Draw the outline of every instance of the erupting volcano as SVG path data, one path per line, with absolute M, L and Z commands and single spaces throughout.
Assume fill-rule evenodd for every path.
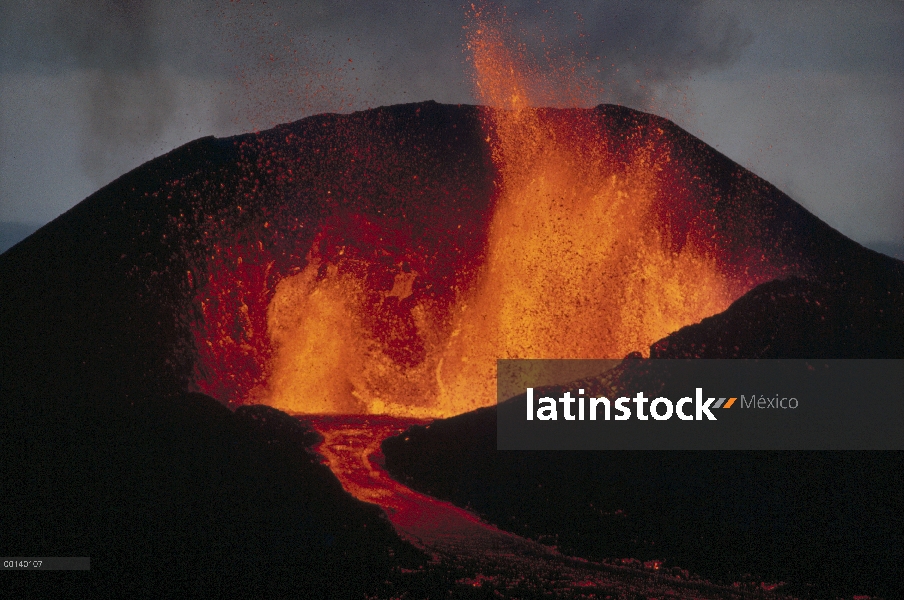
M 189 278 L 199 319 L 192 326 L 197 358 L 193 387 L 233 404 L 263 403 L 296 413 L 353 413 L 442 418 L 490 404 L 495 400 L 495 361 L 499 358 L 619 358 L 635 351 L 647 355 L 649 345 L 676 330 L 722 311 L 752 287 L 780 276 L 812 274 L 817 255 L 809 255 L 787 236 L 789 201 L 761 182 L 662 119 L 615 107 L 588 109 L 538 109 L 531 98 L 524 67 L 486 24 L 477 25 L 471 41 L 477 86 L 489 108 L 426 104 L 310 119 L 239 143 L 257 169 L 241 179 L 229 209 L 176 219 L 176 228 L 203 226 L 204 240 L 191 239 Z
M 580 87 L 540 74 L 519 48 L 477 14 L 468 41 L 480 106 L 421 103 L 314 116 L 255 134 L 197 140 L 122 176 L 0 257 L 5 441 L 15 446 L 3 455 L 30 458 L 6 465 L 13 492 L 0 514 L 21 516 L 12 544 L 21 555 L 96 553 L 99 572 L 137 571 L 141 556 L 174 555 L 140 580 L 150 589 L 198 591 L 190 584 L 226 571 L 249 596 L 263 585 L 276 595 L 331 585 L 351 568 L 360 575 L 341 581 L 341 592 L 405 597 L 399 588 L 460 591 L 485 585 L 503 595 L 626 597 L 638 594 L 725 597 L 771 594 L 763 574 L 725 589 L 692 576 L 674 560 L 662 574 L 661 539 L 683 560 L 752 548 L 707 529 L 685 546 L 670 525 L 623 525 L 656 513 L 637 492 L 637 476 L 656 478 L 672 493 L 680 487 L 644 458 L 632 457 L 630 474 L 601 458 L 547 457 L 540 472 L 526 470 L 524 457 L 499 457 L 489 445 L 499 358 L 623 358 L 629 355 L 690 358 L 902 358 L 904 264 L 865 249 L 827 226 L 783 193 L 663 118 L 618 106 L 588 107 Z M 878 460 L 845 456 L 840 474 L 862 471 L 861 458 L 892 489 L 900 454 Z M 758 494 L 777 472 L 771 457 L 736 462 Z M 884 514 L 887 490 L 864 484 L 873 511 Z M 589 507 L 595 520 L 583 531 L 561 520 Z M 868 563 L 888 546 L 878 525 L 878 540 L 857 555 Z M 704 460 L 693 457 L 675 467 L 695 482 Z M 159 574 L 175 569 L 188 574 L 166 589 Z M 780 519 L 784 541 L 808 536 Z M 616 552 L 646 553 L 642 560 L 612 562 Z M 741 567 L 730 566 L 718 583 L 739 581 Z M 805 501 L 832 504 L 806 487 Z M 538 543 L 560 536 L 562 552 Z M 846 593 L 865 584 L 832 582 Z M 206 557 L 187 568 L 179 556 Z M 702 540 L 718 540 L 723 546 L 711 553 Z M 834 532 L 845 541 L 853 519 Z M 762 573 L 784 573 L 766 561 Z

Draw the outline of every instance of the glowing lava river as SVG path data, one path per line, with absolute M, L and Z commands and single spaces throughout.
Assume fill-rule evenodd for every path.
M 657 572 L 658 563 L 642 565 L 637 561 L 625 560 L 620 564 L 598 563 L 561 554 L 553 548 L 499 529 L 466 510 L 415 491 L 394 480 L 384 468 L 381 444 L 386 438 L 402 433 L 411 425 L 428 423 L 424 420 L 371 415 L 325 416 L 305 415 L 299 419 L 309 424 L 325 438 L 315 448 L 349 493 L 360 500 L 380 506 L 401 537 L 427 553 L 435 564 L 441 564 L 467 574 L 455 583 L 476 587 L 491 585 L 498 597 L 637 598 L 722 598 L 775 597 L 771 593 L 760 590 L 755 592 L 717 586 L 701 580 L 689 580 Z

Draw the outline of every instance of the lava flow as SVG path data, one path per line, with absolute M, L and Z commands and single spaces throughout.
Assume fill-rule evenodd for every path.
M 664 574 L 655 560 L 645 566 L 634 560 L 602 564 L 563 555 L 554 548 L 501 530 L 463 509 L 415 491 L 392 479 L 383 467 L 383 457 L 380 445 L 387 437 L 400 434 L 413 424 L 430 425 L 425 420 L 378 415 L 306 415 L 301 417 L 323 436 L 323 441 L 315 448 L 348 492 L 360 500 L 380 506 L 401 537 L 425 551 L 448 569 L 458 568 L 462 575 L 459 584 L 479 586 L 489 583 L 496 589 L 571 597 L 603 597 L 622 598 L 667 596 L 677 598 L 739 598 L 751 596 L 750 591 L 716 586 L 702 580 Z M 760 598 L 771 596 L 760 592 L 756 596 Z
M 409 426 L 427 421 L 375 415 L 304 416 L 325 439 L 316 448 L 347 491 L 358 499 L 379 505 L 402 537 L 422 548 L 458 554 L 479 548 L 482 552 L 492 548 L 496 551 L 515 551 L 537 546 L 517 536 L 500 530 L 481 521 L 472 514 L 451 504 L 414 491 L 391 478 L 383 468 L 380 444 L 388 437 L 402 433 Z

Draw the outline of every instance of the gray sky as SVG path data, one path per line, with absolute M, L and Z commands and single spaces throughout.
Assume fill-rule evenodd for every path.
M 106 183 L 151 158 L 204 134 L 222 136 L 264 128 L 324 111 L 346 112 L 375 106 L 432 99 L 452 103 L 475 103 L 464 45 L 465 7 L 446 2 L 249 2 L 173 2 L 128 0 L 0 2 L 0 221 L 43 223 L 57 216 Z M 784 2 L 506 2 L 508 15 L 522 39 L 532 50 L 583 60 L 584 74 L 596 78 L 603 91 L 598 100 L 617 102 L 669 118 L 771 182 L 830 224 L 861 243 L 904 243 L 904 2 L 896 0 L 865 2 Z

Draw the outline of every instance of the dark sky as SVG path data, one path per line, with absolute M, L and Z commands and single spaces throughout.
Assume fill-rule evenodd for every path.
M 147 160 L 199 136 L 241 133 L 325 111 L 347 112 L 382 105 L 431 99 L 453 103 L 475 103 L 465 47 L 466 6 L 447 2 L 248 2 L 202 2 L 48 0 L 29 2 L 0 1 L 0 221 L 42 223 L 52 219 L 109 181 Z M 506 2 L 506 10 L 515 32 L 534 51 L 582 65 L 603 91 L 594 100 L 620 103 L 668 117 L 774 184 L 843 233 L 863 243 L 904 243 L 904 1 L 784 2 Z

